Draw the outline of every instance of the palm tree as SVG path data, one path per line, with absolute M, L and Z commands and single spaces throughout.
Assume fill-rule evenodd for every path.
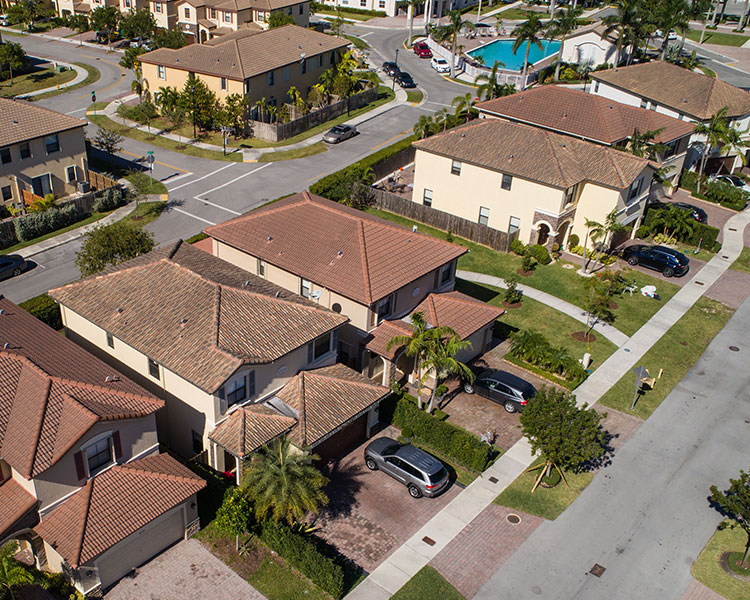
M 545 341 L 543 335 L 533 330 L 526 329 L 517 331 L 511 335 L 510 349 L 511 355 L 522 358 L 526 361 L 533 353 L 535 348 L 543 346 Z
M 557 17 L 548 22 L 548 30 L 551 37 L 561 36 L 561 44 L 555 69 L 554 82 L 558 82 L 566 38 L 570 33 L 576 29 L 578 20 L 583 11 L 581 8 L 571 8 L 569 9 L 560 9 Z
M 269 106 L 268 102 L 267 102 L 265 97 L 263 97 L 257 101 L 254 106 L 258 109 L 259 113 L 259 120 L 265 122 L 265 115 L 268 110 Z
M 688 212 L 667 204 L 663 209 L 658 211 L 653 215 L 651 223 L 654 229 L 660 228 L 665 236 L 671 238 L 682 239 L 693 231 L 693 220 L 691 216 Z
M 411 335 L 405 335 L 395 336 L 388 341 L 386 348 L 388 350 L 394 347 L 399 347 L 404 346 L 404 353 L 409 357 L 414 357 L 414 371 L 417 375 L 417 400 L 420 411 L 422 407 L 422 379 L 420 376 L 420 371 L 424 360 L 431 347 L 434 329 L 431 329 L 425 320 L 422 312 L 416 312 L 410 316 L 411 323 L 414 329 Z
M 412 47 L 414 12 L 417 6 L 423 3 L 423 0 L 403 0 L 407 6 L 407 15 L 409 27 L 409 36 L 407 46 Z
M 433 410 L 437 391 L 448 376 L 457 375 L 471 383 L 474 379 L 474 375 L 468 366 L 454 357 L 457 353 L 472 346 L 471 342 L 467 340 L 462 340 L 454 330 L 448 327 L 442 327 L 431 330 L 431 338 L 433 342 L 430 351 L 421 365 L 426 369 L 421 379 L 425 380 L 434 372 L 435 385 L 431 391 L 430 400 L 427 410 L 430 414 Z M 438 333 L 435 329 L 443 331 Z
M 489 73 L 480 73 L 475 79 L 474 83 L 477 88 L 477 96 L 482 100 L 489 100 L 500 97 L 511 95 L 517 91 L 514 85 L 506 83 L 501 85 L 498 81 L 498 69 L 506 65 L 500 61 L 496 61 L 493 65 Z
M 729 133 L 729 129 L 734 129 L 729 126 L 727 115 L 729 108 L 725 106 L 716 113 L 712 115 L 708 123 L 698 123 L 692 132 L 706 138 L 699 164 L 699 171 L 697 187 L 697 192 L 700 193 L 701 185 L 701 181 L 708 157 L 712 149 L 721 147 L 729 141 L 732 134 Z
M 586 230 L 586 234 L 583 249 L 583 261 L 582 268 L 584 273 L 588 273 L 587 252 L 587 248 L 589 237 L 595 245 L 604 237 L 605 233 L 604 225 L 594 220 L 590 220 L 586 218 L 584 223 Z
M 444 108 L 435 113 L 434 118 L 435 128 L 437 132 L 444 132 L 452 126 L 452 116 L 447 109 L 448 108 Z
M 173 112 L 178 108 L 180 91 L 173 87 L 167 87 L 161 86 L 158 91 L 154 93 L 154 101 L 161 111 L 162 115 L 174 113 Z
M 134 70 L 135 78 L 131 84 L 131 90 L 139 96 L 139 103 L 142 103 L 144 96 L 148 94 L 149 84 L 147 79 L 142 74 L 142 68 L 138 62 Z
M 641 31 L 642 23 L 640 17 L 639 5 L 638 0 L 616 0 L 615 7 L 617 11 L 615 14 L 608 15 L 601 21 L 606 27 L 604 31 L 604 36 L 608 36 L 614 32 L 617 32 L 617 48 L 615 58 L 614 66 L 618 66 L 623 45 L 627 41 L 637 41 Z
M 465 115 L 465 122 L 468 122 L 472 116 L 473 112 L 472 103 L 473 105 L 473 98 L 471 93 L 467 92 L 466 94 L 455 97 L 451 103 L 455 110 L 455 116 L 458 120 L 463 115 Z
M 703 24 L 701 39 L 701 44 L 707 22 L 707 17 L 712 6 L 712 0 L 689 0 L 688 17 L 688 21 L 697 20 Z M 687 32 L 689 31 L 689 27 L 685 27 L 681 29 L 681 40 L 679 48 L 680 53 L 683 51 Z M 747 10 L 747 0 L 746 1 L 746 12 Z
M 328 498 L 323 489 L 329 480 L 311 463 L 319 459 L 316 455 L 292 449 L 290 441 L 284 437 L 275 439 L 253 455 L 252 463 L 243 476 L 243 486 L 254 505 L 254 512 L 259 519 L 270 517 L 275 523 L 285 519 L 290 525 L 302 520 L 308 513 L 317 513 L 320 507 L 328 504 Z
M 432 117 L 425 115 L 421 115 L 418 120 L 413 129 L 414 133 L 418 139 L 423 139 L 427 137 L 432 134 L 435 128 L 435 124 Z
M 34 578 L 33 574 L 23 567 L 14 557 L 18 549 L 18 542 L 12 541 L 0 548 L 0 588 L 6 589 L 10 596 L 11 600 L 14 600 L 13 588 L 17 586 L 27 584 L 33 582 Z
M 662 133 L 663 129 L 649 130 L 642 133 L 636 128 L 631 136 L 627 151 L 638 157 L 644 157 L 655 161 L 659 161 L 659 156 L 664 154 L 668 149 L 667 145 L 659 143 L 654 143 L 655 138 Z
M 463 20 L 460 10 L 453 10 L 448 13 L 449 17 L 449 23 L 439 28 L 436 32 L 438 41 L 450 41 L 452 54 L 450 74 L 450 78 L 455 78 L 455 69 L 457 46 L 457 36 L 465 26 L 470 31 L 474 29 L 474 22 L 467 20 Z
M 541 16 L 537 14 L 532 14 L 529 19 L 518 26 L 515 31 L 516 36 L 511 50 L 515 54 L 520 47 L 525 43 L 527 44 L 525 54 L 522 73 L 523 87 L 525 87 L 525 81 L 528 65 L 528 59 L 531 45 L 534 44 L 542 51 L 543 47 L 541 41 L 545 27 L 541 20 Z

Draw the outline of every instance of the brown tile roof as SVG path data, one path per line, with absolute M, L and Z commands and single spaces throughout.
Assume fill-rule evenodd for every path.
M 725 106 L 729 108 L 728 116 L 735 117 L 750 114 L 750 93 L 724 82 L 720 79 L 685 69 L 664 61 L 651 61 L 651 62 L 591 73 L 592 78 L 625 90 L 699 120 L 707 120 Z
M 212 8 L 235 12 L 253 8 L 260 10 L 274 10 L 302 3 L 306 0 L 188 0 L 189 1 L 177 5 L 178 10 L 184 4 L 188 4 L 194 7 L 200 7 L 207 6 Z
M 526 179 L 539 182 L 556 188 L 567 189 L 580 182 L 587 181 L 620 190 L 627 188 L 642 172 L 650 164 L 648 160 L 607 147 L 538 128 L 497 119 L 482 119 L 413 143 L 417 149 Z
M 23 100 L 13 100 L 5 98 L 0 98 L 0 146 L 5 146 L 85 126 L 87 122 L 42 107 Z
M 215 46 L 233 39 L 240 39 L 248 36 L 254 33 L 259 33 L 265 31 L 261 26 L 253 22 L 241 24 L 236 31 L 229 30 L 231 31 L 222 34 L 219 29 L 212 31 L 213 37 L 205 42 L 202 45 Z
M 50 295 L 64 305 L 208 393 L 214 393 L 242 364 L 261 364 L 274 361 L 348 321 L 345 316 L 334 313 L 192 246 L 179 242 L 123 264 L 110 271 L 51 291 Z
M 215 442 L 236 456 L 243 458 L 254 452 L 273 439 L 289 431 L 297 422 L 295 418 L 281 414 L 269 407 L 261 404 L 244 406 L 236 410 L 209 434 L 209 439 Z
M 17 481 L 10 479 L 0 485 L 0 506 L 2 509 L 0 512 L 0 539 L 4 539 L 11 532 L 10 528 L 36 506 L 37 502 L 36 498 L 24 489 Z
M 160 65 L 183 70 L 241 80 L 263 74 L 271 70 L 298 63 L 303 52 L 309 58 L 322 53 L 345 48 L 349 41 L 294 25 L 287 25 L 282 27 L 257 32 L 252 29 L 240 30 L 246 35 L 223 36 L 216 45 L 192 44 L 177 50 L 161 48 L 140 56 L 140 62 Z
M 631 106 L 579 90 L 547 84 L 514 94 L 480 103 L 475 106 L 480 112 L 503 117 L 513 121 L 534 125 L 611 145 L 631 137 L 635 129 L 641 132 L 663 130 L 654 138 L 657 143 L 666 143 L 691 134 L 694 128 L 694 124 L 643 108 Z
M 284 200 L 258 209 L 204 231 L 213 238 L 361 303 L 369 305 L 467 252 L 463 247 L 412 231 L 359 211 L 308 193 L 302 192 Z
M 205 481 L 166 454 L 151 456 L 113 467 L 88 481 L 82 488 L 50 513 L 33 529 L 49 544 L 74 568 L 91 561 L 116 544 L 169 510 L 183 502 L 206 486 Z
M 163 402 L 103 362 L 4 298 L 0 295 L 0 349 L 0 365 L 0 456 L 27 478 L 34 477 L 54 464 L 98 421 L 143 417 L 153 413 L 163 406 Z
M 392 338 L 399 336 L 410 336 L 414 330 L 410 324 L 402 320 L 385 320 L 369 333 L 365 347 L 372 352 L 385 357 L 393 361 L 401 348 L 400 346 L 393 346 L 388 349 L 388 344 Z

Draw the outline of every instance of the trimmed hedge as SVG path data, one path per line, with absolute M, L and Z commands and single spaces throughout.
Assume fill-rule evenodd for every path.
M 61 330 L 63 327 L 59 305 L 58 303 L 45 293 L 34 297 L 19 304 L 20 308 L 25 310 L 49 326 L 56 330 Z
M 747 192 L 730 184 L 718 181 L 708 181 L 702 190 L 706 200 L 737 211 L 743 210 L 750 196 Z
M 13 220 L 17 239 L 22 242 L 28 241 L 73 224 L 82 219 L 85 215 L 74 203 L 61 209 L 55 208 L 51 208 L 42 212 L 29 214 Z
M 526 246 L 519 239 L 515 238 L 511 242 L 509 247 L 511 252 L 517 255 L 522 256 L 526 253 Z
M 325 556 L 310 539 L 294 532 L 285 525 L 268 521 L 260 524 L 259 538 L 273 550 L 312 581 L 316 585 L 336 599 L 342 598 L 344 591 L 344 571 L 334 560 Z
M 101 213 L 108 212 L 121 206 L 124 200 L 122 192 L 119 188 L 111 188 L 106 190 L 105 190 L 101 197 L 93 204 L 93 211 Z
M 679 241 L 695 246 L 697 246 L 700 239 L 702 247 L 710 251 L 717 251 L 720 246 L 716 241 L 720 231 L 718 228 L 707 225 L 691 219 L 691 230 L 689 234 L 678 237 Z M 652 210 L 648 210 L 642 225 L 637 229 L 637 236 L 642 239 L 661 232 L 660 228 L 654 227 L 652 224 L 656 211 Z
M 527 253 L 534 258 L 542 265 L 547 265 L 551 263 L 551 258 L 549 253 L 545 247 L 539 244 L 535 244 L 527 247 Z
M 206 234 L 202 232 L 199 233 L 194 235 L 184 240 L 186 243 L 190 244 L 194 244 L 198 242 L 208 238 L 209 236 Z
M 364 15 L 366 16 L 383 17 L 387 16 L 387 12 L 380 10 L 376 10 L 356 8 L 345 7 L 341 7 L 341 12 L 344 13 L 348 12 L 348 13 Z M 321 10 L 333 10 L 335 13 L 335 8 L 325 5 L 321 5 Z

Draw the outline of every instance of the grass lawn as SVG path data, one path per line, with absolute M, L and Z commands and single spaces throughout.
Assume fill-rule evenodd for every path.
M 619 306 L 614 312 L 616 319 L 612 325 L 627 335 L 632 335 L 670 298 L 678 291 L 679 287 L 628 268 L 620 272 L 628 282 L 634 282 L 639 288 L 645 285 L 655 285 L 663 302 L 647 298 L 635 293 L 631 296 L 626 294 L 614 300 Z M 544 291 L 580 307 L 584 290 L 584 279 L 576 273 L 576 269 L 563 269 L 564 260 L 555 263 L 547 266 L 538 265 L 534 275 L 527 277 L 520 277 L 521 283 Z M 503 278 L 515 273 L 520 268 L 522 259 L 516 255 L 497 252 L 487 247 L 454 236 L 454 242 L 469 248 L 470 252 L 459 259 L 458 269 L 488 274 Z M 416 224 L 420 232 L 445 239 L 445 232 L 388 212 L 370 208 L 371 213 L 410 228 Z
M 267 556 L 254 574 L 247 578 L 248 582 L 269 600 L 296 600 L 303 598 L 310 600 L 325 600 L 330 597 L 302 576 L 295 573 L 288 567 Z
M 750 248 L 744 247 L 740 255 L 730 268 L 737 271 L 748 272 L 750 273 Z
M 741 46 L 750 39 L 750 36 L 730 34 L 716 31 L 707 30 L 703 39 L 703 43 L 740 47 Z M 701 32 L 700 30 L 690 30 L 687 34 L 687 38 L 693 41 L 697 42 L 700 40 Z
M 291 160 L 305 157 L 321 153 L 326 152 L 328 148 L 323 142 L 317 142 L 317 143 L 299 148 L 287 150 L 283 150 L 265 153 L 260 156 L 259 162 L 271 162 L 276 161 Z
M 418 90 L 411 90 L 407 92 L 407 100 L 408 102 L 416 104 L 422 101 L 423 97 L 423 93 Z
M 717 78 L 717 76 L 716 72 L 709 68 L 703 65 L 698 65 L 698 68 L 706 75 L 713 78 Z
M 340 12 L 340 16 L 345 19 L 350 19 L 358 21 L 367 21 L 376 17 L 373 15 L 360 14 L 347 11 L 342 9 Z M 336 17 L 339 15 L 339 12 L 332 10 L 316 10 L 315 14 Z
M 86 78 L 82 81 L 74 85 L 59 90 L 55 90 L 32 97 L 31 100 L 35 101 L 48 98 L 80 88 L 94 83 L 100 79 L 100 71 L 94 67 L 84 63 L 76 62 L 73 64 L 86 70 L 87 74 Z
M 144 227 L 158 218 L 166 207 L 167 203 L 162 201 L 157 201 L 153 202 L 140 202 L 137 211 L 139 216 L 137 218 L 135 209 L 126 216 L 124 220 L 130 221 L 134 224 L 140 227 Z
M 392 596 L 392 600 L 431 600 L 435 599 L 444 600 L 464 600 L 464 598 L 440 573 L 430 566 L 425 566 L 419 571 L 401 588 Z
M 750 583 L 736 579 L 727 574 L 719 564 L 719 560 L 722 554 L 727 551 L 743 551 L 746 543 L 746 535 L 740 528 L 733 529 L 717 530 L 708 542 L 692 567 L 692 574 L 696 579 L 726 598 L 730 600 L 750 600 Z
M 369 44 L 364 40 L 358 37 L 352 35 L 342 34 L 344 38 L 345 38 L 354 44 L 355 47 L 361 50 L 366 50 L 370 48 Z
M 562 481 L 554 487 L 549 489 L 540 487 L 532 494 L 531 490 L 539 474 L 539 470 L 523 473 L 506 488 L 495 500 L 495 504 L 518 510 L 550 520 L 556 519 L 577 497 L 593 479 L 594 474 L 590 472 L 579 473 L 565 472 L 569 487 Z M 533 464 L 540 464 L 543 459 L 539 459 Z
M 9 98 L 28 93 L 38 90 L 64 84 L 72 80 L 76 77 L 76 72 L 70 68 L 62 72 L 57 72 L 51 68 L 45 69 L 36 69 L 31 72 L 14 77 L 12 86 L 8 78 L 0 84 L 0 97 Z
M 533 14 L 537 14 L 544 18 L 548 18 L 549 14 L 548 12 L 536 11 L 529 11 L 517 8 L 509 8 L 511 9 L 504 10 L 495 15 L 505 20 L 526 20 Z
M 97 221 L 111 213 L 99 213 L 95 212 L 80 221 L 63 228 L 25 242 L 21 242 L 7 248 L 0 250 L 0 254 L 10 254 L 37 243 Z
M 634 411 L 630 411 L 634 390 L 633 375 L 628 371 L 600 400 L 601 404 L 645 419 L 654 411 L 673 388 L 687 373 L 703 352 L 714 337 L 724 326 L 734 311 L 728 307 L 716 301 L 703 297 L 698 300 L 677 323 L 658 340 L 637 364 L 646 368 L 653 378 L 658 376 L 659 370 L 664 369 L 662 378 L 656 382 L 654 389 L 646 391 L 640 395 Z
M 153 180 L 149 182 L 148 186 L 145 190 L 145 193 L 150 195 L 153 194 L 167 194 L 168 191 L 165 185 L 157 179 L 153 179 Z M 130 173 L 124 176 L 124 178 L 132 182 L 134 178 L 140 176 L 133 173 Z M 148 176 L 148 172 L 143 172 L 147 178 Z

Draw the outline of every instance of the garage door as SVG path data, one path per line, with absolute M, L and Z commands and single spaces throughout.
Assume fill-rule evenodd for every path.
M 105 589 L 115 583 L 134 568 L 142 565 L 170 545 L 184 537 L 184 522 L 183 509 L 182 505 L 163 515 L 153 522 L 127 538 L 110 551 L 98 561 L 99 575 L 102 587 Z
M 365 440 L 366 436 L 368 415 L 366 413 L 349 425 L 326 440 L 313 448 L 313 452 L 321 457 L 322 460 L 340 457 L 351 449 Z

